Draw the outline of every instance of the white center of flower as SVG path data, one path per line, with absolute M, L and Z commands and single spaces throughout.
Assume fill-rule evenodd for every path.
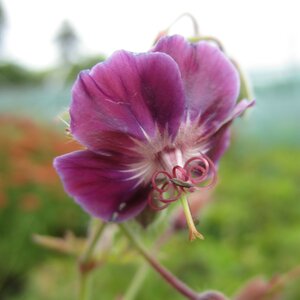
M 140 158 L 140 160 L 128 166 L 128 172 L 132 173 L 132 176 L 127 180 L 138 179 L 137 185 L 142 183 L 149 184 L 154 173 L 161 170 L 171 173 L 175 166 L 183 167 L 186 162 L 191 158 L 206 152 L 205 145 L 200 141 L 198 141 L 200 133 L 198 125 L 192 124 L 182 124 L 175 139 L 172 142 L 170 137 L 166 134 L 162 134 L 157 131 L 155 138 L 148 137 L 146 142 L 135 140 L 136 145 L 134 150 Z
M 184 164 L 183 159 L 182 151 L 180 149 L 176 148 L 170 148 L 168 147 L 161 152 L 157 154 L 158 158 L 158 161 L 161 166 L 162 169 L 168 171 L 166 172 L 171 172 L 174 166 L 178 165 L 179 166 L 183 167 Z

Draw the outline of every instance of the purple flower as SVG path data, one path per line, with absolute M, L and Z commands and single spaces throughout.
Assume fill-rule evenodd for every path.
M 239 76 L 233 64 L 220 50 L 205 41 L 193 45 L 180 36 L 163 37 L 150 52 L 139 54 L 122 51 L 115 52 L 106 62 L 97 64 L 89 71 L 82 71 L 74 85 L 70 110 L 71 122 L 70 127 L 72 136 L 87 148 L 85 150 L 75 152 L 55 158 L 54 165 L 63 182 L 65 190 L 89 214 L 107 221 L 121 222 L 137 216 L 148 204 L 159 210 L 180 198 L 186 193 L 201 188 L 201 183 L 210 178 L 214 181 L 216 172 L 214 166 L 229 145 L 229 124 L 254 103 L 243 100 L 236 104 L 239 91 Z

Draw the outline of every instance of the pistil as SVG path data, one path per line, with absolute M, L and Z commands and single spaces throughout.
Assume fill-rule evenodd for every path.
M 182 193 L 181 201 L 186 219 L 189 230 L 189 240 L 192 241 L 198 238 L 203 240 L 204 238 L 204 237 L 196 228 L 190 209 L 186 193 Z

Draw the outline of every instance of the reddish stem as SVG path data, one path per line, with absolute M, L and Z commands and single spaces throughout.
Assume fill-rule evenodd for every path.
M 148 262 L 165 280 L 171 286 L 188 299 L 193 300 L 197 300 L 201 299 L 200 295 L 188 286 L 178 278 L 166 268 L 159 263 L 155 258 L 151 256 L 137 238 L 133 234 L 129 229 L 124 223 L 120 223 L 119 226 L 122 231 L 135 247 L 136 249 Z

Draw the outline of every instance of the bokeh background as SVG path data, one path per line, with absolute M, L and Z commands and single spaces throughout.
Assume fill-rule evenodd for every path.
M 149 49 L 158 33 L 167 27 L 182 13 L 191 12 L 200 24 L 200 34 L 216 37 L 221 40 L 230 56 L 240 63 L 250 80 L 257 106 L 234 125 L 231 147 L 222 160 L 220 167 L 220 179 L 209 204 L 201 212 L 199 218 L 201 231 L 207 237 L 204 242 L 186 243 L 186 231 L 179 232 L 162 247 L 160 260 L 196 290 L 218 289 L 231 297 L 246 282 L 256 276 L 270 277 L 287 272 L 300 264 L 300 65 L 300 4 L 293 0 L 266 0 L 262 1 L 214 0 L 117 1 L 21 0 L 1 0 L 0 5 L 0 271 L 0 299 L 19 300 L 45 299 L 66 300 L 75 298 L 77 274 L 75 260 L 39 247 L 32 242 L 32 233 L 63 236 L 68 229 L 80 236 L 85 234 L 89 219 L 65 194 L 52 166 L 52 161 L 55 156 L 78 149 L 78 145 L 65 136 L 63 123 L 56 118 L 69 106 L 71 86 L 79 70 L 89 68 L 119 48 L 139 52 Z M 94 299 L 114 299 L 126 289 L 137 267 L 137 262 L 115 260 L 94 272 Z M 137 299 L 182 299 L 150 270 Z M 193 32 L 191 20 L 183 18 L 171 28 L 171 32 L 191 36 Z M 300 298 L 299 278 L 288 283 L 283 299 L 295 300 Z M 149 235 L 158 233 L 150 230 Z

